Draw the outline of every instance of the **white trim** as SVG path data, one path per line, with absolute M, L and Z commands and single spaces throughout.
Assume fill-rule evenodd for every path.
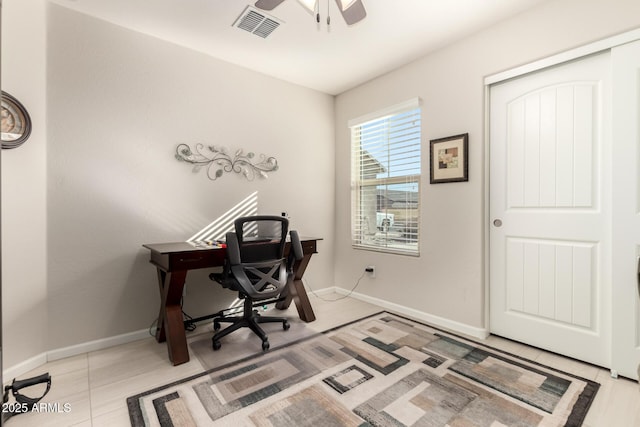
M 347 122 L 349 128 L 361 125 L 367 122 L 378 119 L 405 111 L 411 110 L 417 108 L 421 105 L 421 100 L 418 96 L 405 101 L 359 117 L 352 119 Z
M 149 330 L 145 329 L 120 335 L 92 341 L 58 349 L 53 350 L 39 354 L 27 360 L 3 370 L 2 376 L 5 380 L 18 377 L 49 362 L 90 352 L 105 349 L 150 337 Z
M 486 339 L 489 335 L 489 331 L 484 328 L 478 328 L 448 319 L 422 312 L 411 308 L 359 293 L 336 287 L 334 289 L 336 293 L 344 295 L 350 294 L 351 297 L 388 309 L 396 313 L 408 316 L 417 319 L 426 323 L 446 329 L 450 331 L 462 334 L 481 340 Z
M 483 307 L 484 319 L 483 325 L 490 333 L 490 307 L 489 303 L 490 293 L 489 289 L 490 285 L 490 260 L 489 256 L 490 246 L 490 229 L 492 221 L 490 217 L 490 145 L 490 119 L 489 115 L 490 109 L 490 85 L 484 85 L 484 138 L 484 177 L 483 188 L 484 192 L 483 205 L 483 226 L 482 230 L 483 234 L 482 238 L 483 246 L 483 275 L 484 303 Z
M 302 280 L 308 294 L 312 294 L 311 295 L 320 297 L 326 295 L 331 294 L 336 292 L 336 288 L 333 286 L 317 290 L 310 288 L 306 282 L 307 281 L 303 278 Z
M 43 365 L 47 362 L 47 353 L 42 353 L 37 355 L 18 364 L 3 370 L 2 375 L 3 381 L 8 384 L 12 379 L 20 376 L 26 373 Z
M 3 378 L 10 379 L 18 377 L 49 362 L 104 349 L 136 341 L 150 337 L 148 328 L 120 335 L 88 342 L 53 350 L 39 354 L 27 360 L 3 370 Z M 312 295 L 321 296 L 333 293 L 344 295 L 350 294 L 353 298 L 370 303 L 425 322 L 443 328 L 479 339 L 485 339 L 489 334 L 487 329 L 474 327 L 393 303 L 359 293 L 350 291 L 337 287 L 329 287 L 318 290 L 312 290 L 307 286 Z
M 570 61 L 613 48 L 617 46 L 635 41 L 640 39 L 640 29 L 636 29 L 601 40 L 576 48 L 533 62 L 501 72 L 485 77 L 484 85 L 490 85 L 529 73 Z
M 73 356 L 84 353 L 100 350 L 150 337 L 149 329 L 145 329 L 120 335 L 87 342 L 71 346 L 53 350 L 47 352 L 47 361 L 53 361 Z

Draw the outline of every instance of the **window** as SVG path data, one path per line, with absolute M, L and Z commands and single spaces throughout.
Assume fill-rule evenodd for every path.
M 419 255 L 419 221 L 420 203 L 419 192 L 421 168 L 421 112 L 418 98 L 387 109 L 350 121 L 352 149 L 352 245 L 357 248 L 413 255 Z

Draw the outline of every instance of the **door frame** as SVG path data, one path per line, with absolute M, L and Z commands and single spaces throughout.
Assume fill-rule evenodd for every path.
M 611 49 L 624 44 L 640 40 L 640 28 L 622 33 L 550 56 L 524 65 L 490 75 L 485 77 L 484 82 L 484 174 L 483 178 L 484 196 L 483 218 L 484 276 L 484 327 L 487 332 L 491 333 L 489 305 L 490 301 L 490 244 L 489 240 L 490 232 L 490 166 L 491 162 L 490 153 L 490 91 L 492 85 L 548 68 L 582 58 L 594 54 Z

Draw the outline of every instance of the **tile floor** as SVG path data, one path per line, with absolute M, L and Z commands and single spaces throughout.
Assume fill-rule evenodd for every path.
M 151 336 L 146 339 L 49 363 L 20 377 L 26 378 L 48 372 L 52 375 L 52 388 L 45 401 L 70 405 L 70 411 L 57 413 L 30 413 L 14 417 L 7 423 L 9 427 L 84 426 L 130 426 L 125 398 L 149 389 L 201 372 L 202 366 L 195 356 L 188 363 L 174 367 L 169 362 L 165 344 L 159 344 Z M 636 382 L 624 379 L 612 379 L 607 370 L 565 358 L 497 337 L 491 336 L 485 341 L 490 345 L 575 374 L 599 382 L 601 387 L 584 425 L 588 427 L 625 427 L 640 426 L 640 388 Z M 382 310 L 381 308 L 352 298 L 345 298 L 330 302 L 325 300 L 341 298 L 336 293 L 320 297 L 310 296 L 317 320 L 307 325 L 317 331 L 322 331 Z M 191 335 L 212 333 L 210 324 L 201 324 Z M 292 305 L 288 314 L 293 317 L 298 315 Z

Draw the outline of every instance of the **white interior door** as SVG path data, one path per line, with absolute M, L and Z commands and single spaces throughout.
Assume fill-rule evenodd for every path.
M 609 133 L 610 54 L 603 53 L 493 85 L 490 89 L 490 289 L 490 329 L 493 333 L 603 366 L 611 365 L 611 259 L 611 202 L 608 189 L 612 187 L 609 169 L 611 144 L 605 139 Z
M 627 377 L 638 379 L 637 369 L 640 358 L 640 316 L 638 292 L 640 245 L 640 191 L 639 180 L 640 134 L 638 128 L 640 124 L 640 42 L 635 42 L 612 49 L 613 91 L 612 111 L 613 137 L 613 217 L 613 271 L 613 334 L 612 369 Z

